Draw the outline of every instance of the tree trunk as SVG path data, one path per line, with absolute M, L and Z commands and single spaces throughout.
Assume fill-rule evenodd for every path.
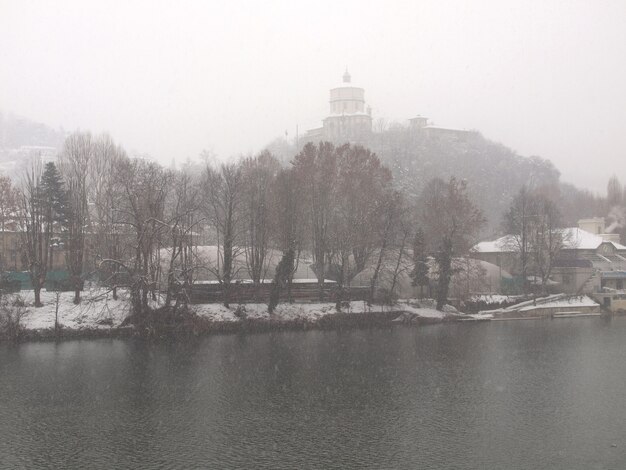
M 442 245 L 442 249 L 438 256 L 439 272 L 439 278 L 437 292 L 437 298 L 436 309 L 442 311 L 448 299 L 448 294 L 451 275 L 452 253 L 452 244 L 449 238 L 444 238 Z
M 382 262 L 384 251 L 386 247 L 386 243 L 383 243 L 383 246 L 381 248 L 376 266 L 370 282 L 370 290 L 368 300 L 368 305 L 371 305 L 373 301 L 375 291 L 375 287 L 377 282 Z
M 399 250 L 398 256 L 393 275 L 392 280 L 390 291 L 390 302 L 392 303 L 398 276 L 400 271 L 400 267 L 404 254 L 406 242 L 408 235 L 408 231 L 404 231 L 402 239 Z
M 34 301 L 35 307 L 42 307 L 43 305 L 41 302 L 40 291 L 41 293 L 41 286 L 37 284 L 36 286 L 34 283 L 33 287 L 34 291 Z

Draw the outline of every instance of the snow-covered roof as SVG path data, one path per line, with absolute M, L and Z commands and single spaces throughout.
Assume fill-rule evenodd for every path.
M 339 117 L 360 116 L 370 117 L 371 119 L 371 115 L 367 113 L 358 111 L 360 112 L 350 112 L 332 113 L 328 115 L 325 119 Z
M 363 88 L 359 86 L 355 86 L 354 84 L 347 82 L 349 83 L 342 82 L 340 85 L 329 88 L 332 90 L 342 88 L 355 88 L 364 90 L 363 89 Z
M 566 248 L 575 249 L 596 249 L 603 243 L 610 243 L 618 250 L 626 250 L 626 246 L 620 244 L 620 243 L 604 240 L 601 236 L 586 231 L 576 227 L 565 229 Z
M 492 253 L 509 252 L 514 251 L 512 248 L 513 238 L 510 234 L 497 239 L 493 241 L 486 241 L 480 242 L 473 247 L 473 252 L 484 253 Z
M 426 129 L 438 131 L 442 131 L 460 133 L 466 133 L 470 131 L 468 131 L 464 129 L 460 129 L 444 127 L 436 126 L 432 125 L 428 125 L 423 128 Z
M 564 249 L 595 250 L 603 243 L 609 243 L 613 245 L 616 250 L 626 250 L 626 246 L 620 244 L 615 242 L 606 241 L 600 236 L 586 231 L 576 227 L 571 227 L 563 229 Z M 515 238 L 511 235 L 507 235 L 493 241 L 487 241 L 481 242 L 474 246 L 474 252 L 487 253 L 510 252 L 515 251 Z

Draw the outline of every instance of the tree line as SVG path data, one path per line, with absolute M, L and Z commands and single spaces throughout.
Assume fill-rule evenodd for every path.
M 564 256 L 562 250 L 577 241 L 568 239 L 572 233 L 562 229 L 566 227 L 577 227 L 579 218 L 601 217 L 605 222 L 605 232 L 619 235 L 622 244 L 626 239 L 626 191 L 615 174 L 608 180 L 606 196 L 595 195 L 587 191 L 574 191 L 566 197 L 557 188 L 529 183 L 521 187 L 503 217 L 502 230 L 508 236 L 504 247 L 516 254 L 518 270 L 523 283 L 519 288 L 525 293 L 534 288 L 545 293 L 555 264 Z
M 336 145 L 326 142 L 306 144 L 286 166 L 267 151 L 230 162 L 189 163 L 179 169 L 167 168 L 146 159 L 132 158 L 108 136 L 77 132 L 67 138 L 56 162 L 43 165 L 36 158 L 20 182 L 13 186 L 7 178 L 0 179 L 0 216 L 3 230 L 10 219 L 20 233 L 23 266 L 28 270 L 35 294 L 35 304 L 41 305 L 40 292 L 45 283 L 54 252 L 63 251 L 75 302 L 80 303 L 83 281 L 94 273 L 115 292 L 122 285 L 130 288 L 133 315 L 138 319 L 150 313 L 158 292 L 165 292 L 165 310 L 176 312 L 187 304 L 186 294 L 201 270 L 209 271 L 222 287 L 225 305 L 230 305 L 233 281 L 243 275 L 256 285 L 267 280 L 273 251 L 281 254 L 273 273 L 269 310 L 275 308 L 282 290 L 288 291 L 299 263 L 308 261 L 317 279 L 321 296 L 325 280 L 335 281 L 339 300 L 349 300 L 349 288 L 357 276 L 367 271 L 370 302 L 378 300 L 383 272 L 392 272 L 387 288 L 392 296 L 400 269 L 408 270 L 415 287 L 426 284 L 433 258 L 437 266 L 437 307 L 441 309 L 447 300 L 449 283 L 455 269 L 452 258 L 467 254 L 485 220 L 469 196 L 466 182 L 451 177 L 448 181 L 433 178 L 418 198 L 396 188 L 390 171 L 371 150 L 359 145 Z M 201 241 L 216 246 L 217 258 L 208 262 L 198 255 L 196 247 Z

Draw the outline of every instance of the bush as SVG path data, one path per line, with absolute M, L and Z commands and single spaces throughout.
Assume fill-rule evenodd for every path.
M 233 312 L 235 316 L 241 319 L 246 319 L 247 317 L 246 306 L 241 304 L 237 306 L 234 312 Z
M 11 306 L 16 307 L 22 307 L 20 308 L 26 307 L 26 305 L 25 301 L 21 295 L 16 295 L 13 299 Z M 3 303 L 0 303 L 0 307 L 1 305 Z M 8 302 L 6 301 L 5 301 L 3 302 Z
M 0 336 L 13 340 L 18 339 L 23 329 L 21 322 L 21 320 L 25 312 L 23 305 L 15 305 L 15 302 L 10 303 L 5 299 L 0 300 Z

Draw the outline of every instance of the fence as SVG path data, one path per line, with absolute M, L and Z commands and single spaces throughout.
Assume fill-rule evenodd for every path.
M 0 277 L 0 288 L 5 292 L 16 292 L 22 290 L 33 289 L 29 273 L 26 271 L 11 271 L 9 272 L 3 272 Z M 47 272 L 46 279 L 44 286 L 46 290 L 73 290 L 74 286 L 70 281 L 70 276 L 68 270 L 51 270 Z
M 323 301 L 335 302 L 340 298 L 344 300 L 367 300 L 369 293 L 369 287 L 346 287 L 341 291 L 335 282 L 329 281 L 325 282 L 321 290 L 317 281 L 310 281 L 306 282 L 298 281 L 291 284 L 290 290 L 286 287 L 280 290 L 280 301 L 286 301 L 291 300 L 299 302 L 312 302 Z M 235 282 L 229 285 L 229 301 L 233 303 L 244 303 L 267 302 L 273 286 L 272 282 L 265 282 L 258 284 L 248 282 Z M 190 303 L 216 303 L 224 301 L 224 285 L 219 283 L 195 283 L 190 287 Z

